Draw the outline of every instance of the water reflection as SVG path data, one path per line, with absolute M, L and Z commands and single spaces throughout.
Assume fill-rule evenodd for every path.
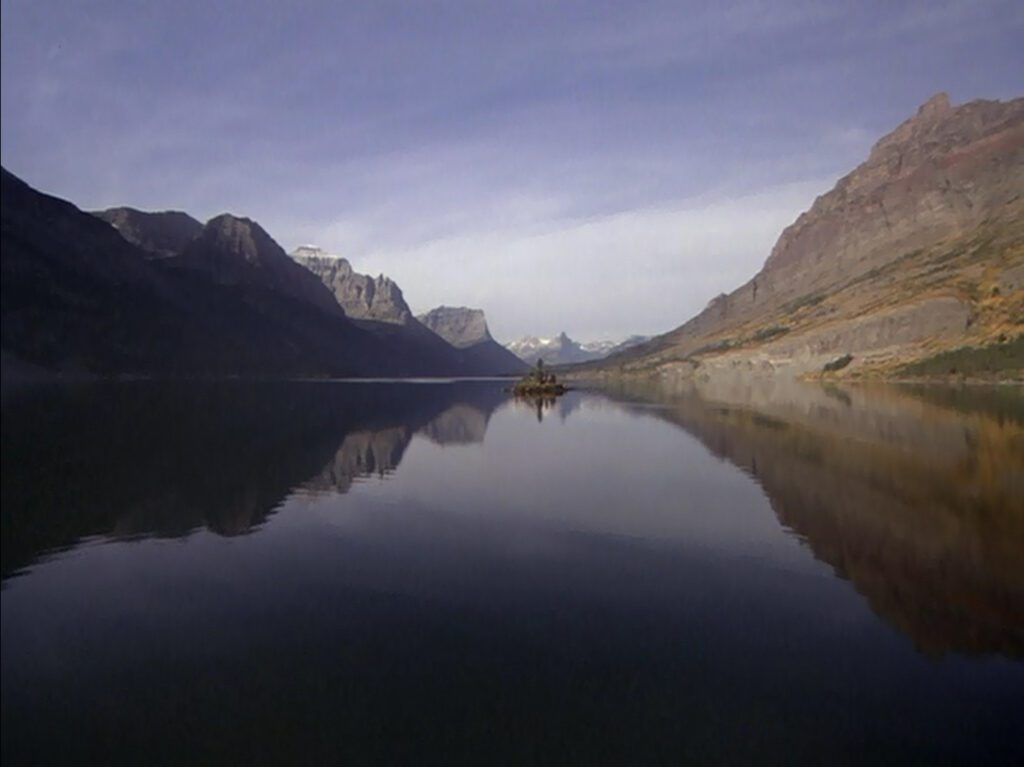
M 579 408 L 584 399 L 577 396 L 568 396 L 514 395 L 513 400 L 515 407 L 533 412 L 538 423 L 542 423 L 546 415 L 554 414 L 563 422 L 575 411 Z
M 345 493 L 360 476 L 385 476 L 396 469 L 414 433 L 422 432 L 439 445 L 481 441 L 490 415 L 506 398 L 494 385 L 464 382 L 447 385 L 358 384 L 341 387 L 318 383 L 212 384 L 159 385 L 143 383 L 22 390 L 5 397 L 3 414 L 2 577 L 19 572 L 44 552 L 63 549 L 88 536 L 131 537 L 181 537 L 201 528 L 226 536 L 244 534 L 261 525 L 294 488 Z
M 545 763 L 860 764 L 886 759 L 895 763 L 1018 763 L 1024 610 L 1024 534 L 1021 516 L 1024 412 L 1012 396 L 902 389 L 752 387 L 575 391 L 545 405 L 513 402 L 499 381 L 440 384 L 133 384 L 22 392 L 3 404 L 2 748 L 4 764 L 131 763 L 383 763 Z
M 877 614 L 911 638 L 920 650 L 935 658 L 949 651 L 1024 657 L 1024 400 L 1017 389 L 942 389 L 922 387 L 820 387 L 764 382 L 730 388 L 623 386 L 615 392 L 621 400 L 660 404 L 657 414 L 696 436 L 709 450 L 747 471 L 764 489 L 781 524 L 803 539 L 816 557 L 832 566 L 837 576 L 851 581 Z
M 585 402 L 611 397 L 620 406 L 668 421 L 698 438 L 707 449 L 749 473 L 762 487 L 781 525 L 803 540 L 816 557 L 853 584 L 879 616 L 911 638 L 921 651 L 936 657 L 950 651 L 1024 657 L 1024 413 L 1020 392 L 1009 390 L 939 390 L 923 388 L 828 388 L 771 384 L 714 389 L 636 385 L 546 400 L 515 401 L 512 406 L 541 420 L 554 412 L 563 422 Z M 464 382 L 444 385 L 223 384 L 164 386 L 133 384 L 22 392 L 5 400 L 3 418 L 2 576 L 17 574 L 42 555 L 90 537 L 184 536 L 201 527 L 228 537 L 257 529 L 291 492 L 346 493 L 361 477 L 386 477 L 397 470 L 415 434 L 441 446 L 481 444 L 493 412 L 509 399 L 496 384 Z

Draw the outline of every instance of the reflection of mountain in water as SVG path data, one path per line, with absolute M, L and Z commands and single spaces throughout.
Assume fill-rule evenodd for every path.
M 400 462 L 409 443 L 413 432 L 409 427 L 403 425 L 377 431 L 363 431 L 347 434 L 332 458 L 317 475 L 302 484 L 303 489 L 318 492 L 327 491 L 341 493 L 347 492 L 354 480 L 359 477 L 374 476 L 384 477 L 394 471 Z
M 302 489 L 315 492 L 347 492 L 354 480 L 360 477 L 378 476 L 382 478 L 396 470 L 414 434 L 420 434 L 440 445 L 455 445 L 482 443 L 491 414 L 507 398 L 500 387 L 468 384 L 453 384 L 452 398 L 430 399 L 430 406 L 419 409 L 406 420 L 396 426 L 355 431 L 345 434 L 332 459 L 312 478 L 302 484 Z M 416 387 L 407 387 L 407 393 L 411 393 L 415 400 Z M 438 405 L 446 406 L 438 412 Z
M 989 404 L 982 393 L 971 395 L 977 402 L 959 402 L 972 412 L 952 409 L 948 396 L 921 396 L 908 390 L 828 390 L 802 387 L 793 391 L 681 392 L 661 414 L 699 438 L 709 449 L 752 474 L 764 488 L 781 523 L 799 535 L 816 555 L 863 593 L 874 611 L 913 639 L 921 651 L 936 657 L 948 651 L 1024 656 L 1024 494 L 1024 431 L 1019 398 L 1015 410 L 1002 392 Z
M 333 386 L 325 383 L 149 384 L 99 385 L 14 392 L 3 403 L 2 570 L 5 577 L 24 567 L 42 552 L 71 545 L 88 536 L 180 536 L 202 527 L 224 536 L 244 533 L 261 524 L 296 486 L 346 493 L 355 477 L 386 474 L 397 467 L 413 434 L 422 429 L 436 442 L 462 442 L 468 434 L 481 441 L 490 414 L 505 398 L 499 386 L 480 382 L 410 386 L 379 384 Z
M 456 404 L 435 418 L 422 429 L 421 433 L 439 445 L 461 445 L 482 443 L 492 410 L 483 410 L 471 405 Z

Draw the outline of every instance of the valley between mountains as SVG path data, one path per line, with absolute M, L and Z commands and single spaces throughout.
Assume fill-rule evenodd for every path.
M 308 245 L 287 253 L 256 221 L 226 213 L 203 223 L 182 211 L 146 212 L 124 207 L 90 213 L 36 190 L 4 169 L 2 176 L 2 343 L 4 378 L 99 376 L 211 377 L 454 376 L 518 375 L 541 360 L 579 379 L 654 377 L 680 380 L 761 377 L 964 379 L 1020 382 L 1024 368 L 1024 97 L 1005 102 L 979 100 L 956 106 L 940 93 L 875 145 L 866 161 L 841 179 L 782 233 L 760 271 L 739 288 L 711 299 L 704 310 L 667 334 L 591 344 L 576 343 L 564 332 L 552 338 L 529 337 L 504 346 L 492 338 L 483 309 L 442 306 L 416 316 L 395 280 L 358 273 L 348 260 Z

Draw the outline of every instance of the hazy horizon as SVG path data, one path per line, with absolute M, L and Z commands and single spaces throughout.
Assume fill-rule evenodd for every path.
M 566 332 L 580 342 L 663 332 L 682 324 L 716 294 L 738 287 L 760 267 L 781 230 L 867 155 L 871 145 L 939 90 L 954 101 L 1021 96 L 1023 9 L 1013 2 L 862 4 L 848 10 L 815 3 L 732 3 L 711 8 L 659 2 L 595 9 L 593 4 L 438 5 L 332 4 L 222 3 L 48 5 L 2 0 L 2 163 L 32 186 L 89 210 L 124 204 L 147 210 L 182 209 L 203 221 L 225 210 L 255 219 L 288 251 L 308 242 L 349 259 L 359 272 L 392 276 L 417 314 L 440 304 L 483 307 L 494 335 L 501 341 Z

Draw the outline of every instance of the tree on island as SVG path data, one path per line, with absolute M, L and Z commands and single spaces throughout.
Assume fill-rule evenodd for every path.
M 544 363 L 543 358 L 538 358 L 535 370 L 533 376 L 539 384 L 555 384 L 557 379 L 554 373 L 548 375 L 544 373 Z

